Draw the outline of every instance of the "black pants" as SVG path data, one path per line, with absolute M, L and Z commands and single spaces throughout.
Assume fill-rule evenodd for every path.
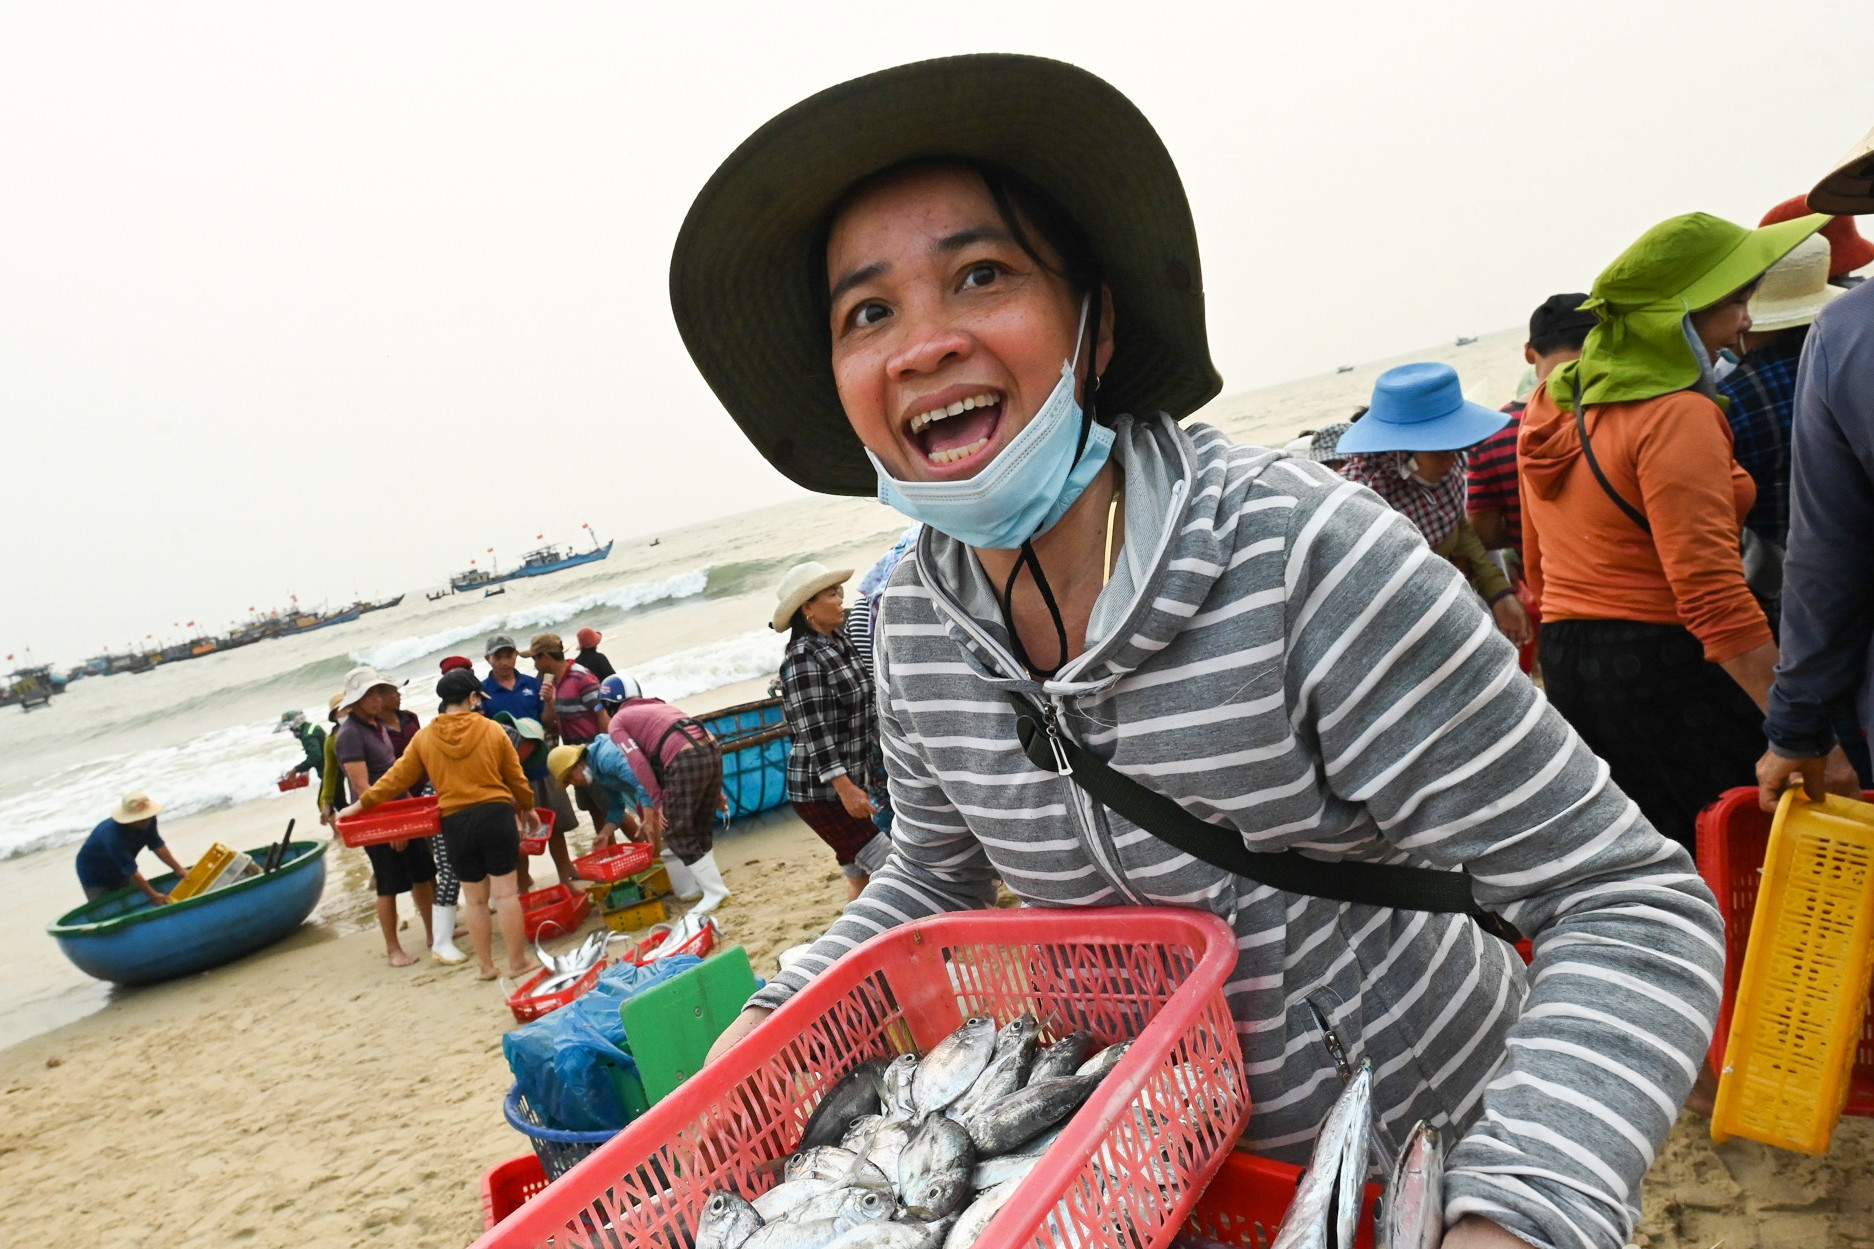
M 1704 660 L 1702 645 L 1683 627 L 1626 621 L 1567 620 L 1542 623 L 1540 633 L 1543 676 L 1549 700 L 1610 769 L 1612 778 L 1659 832 L 1695 852 L 1696 814 L 1728 788 L 1755 784 L 1754 765 L 1766 748 L 1762 714 L 1725 670 Z

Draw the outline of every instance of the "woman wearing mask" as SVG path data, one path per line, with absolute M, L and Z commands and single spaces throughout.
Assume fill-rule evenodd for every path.
M 832 570 L 812 561 L 789 570 L 779 587 L 771 627 L 790 636 L 780 672 L 784 712 L 794 738 L 787 768 L 788 798 L 798 814 L 832 850 L 848 885 L 849 898 L 857 898 L 889 852 L 889 840 L 873 821 L 877 810 L 866 792 L 878 746 L 878 722 L 872 679 L 845 627 L 844 586 L 853 570 Z
M 1762 273 L 1828 219 L 1817 215 L 1752 231 L 1704 214 L 1687 214 L 1652 227 L 1597 278 L 1586 306 L 1599 318 L 1578 361 L 1561 365 L 1531 397 L 1519 440 L 1528 578 L 1542 605 L 1541 649 L 1547 694 L 1656 828 L 1691 850 L 1697 813 L 1727 788 L 1754 783 L 1754 765 L 1766 746 L 1761 721 L 1778 653 L 1766 617 L 1747 585 L 1740 553 L 1742 521 L 1755 500 L 1755 484 L 1733 458 L 1731 433 L 1716 397 L 1711 361 L 1749 329 L 1748 301 Z
M 1504 427 L 1509 417 L 1464 399 L 1456 371 L 1445 364 L 1424 363 L 1398 366 L 1377 378 L 1372 405 L 1337 439 L 1336 450 L 1347 458 L 1340 475 L 1368 487 L 1411 522 L 1435 553 L 1454 563 L 1489 608 L 1501 632 L 1519 648 L 1531 639 L 1531 624 L 1506 575 L 1488 554 L 1466 515 L 1467 462 L 1464 451 Z
M 867 937 L 916 915 L 991 905 L 998 876 L 1025 903 L 1056 908 L 1150 903 L 1206 909 L 1235 926 L 1241 954 L 1226 991 L 1248 1062 L 1254 1108 L 1245 1146 L 1276 1158 L 1304 1159 L 1340 1084 L 1323 1025 L 1376 1071 L 1375 1114 L 1398 1132 L 1422 1118 L 1454 1131 L 1445 1184 L 1450 1249 L 1535 1243 L 1620 1247 L 1632 1227 L 1638 1186 L 1708 1046 L 1722 960 L 1719 915 L 1685 855 L 1649 828 L 1568 726 L 1517 673 L 1515 654 L 1457 572 L 1373 494 L 1321 468 L 1178 422 L 1221 388 L 1208 356 L 1195 232 L 1175 166 L 1147 120 L 1109 84 L 1070 65 L 996 54 L 920 62 L 842 84 L 789 109 L 748 138 L 704 186 L 678 238 L 670 276 L 677 323 L 698 366 L 755 446 L 781 471 L 810 489 L 879 496 L 927 527 L 880 600 L 877 702 L 896 821 L 890 859 L 827 935 L 762 991 L 717 1047 L 734 1045 L 813 976 Z M 1535 938 L 1534 969 L 1453 902 L 1428 911 L 1345 901 L 1343 859 L 1466 871 L 1426 871 Z M 1114 801 L 1144 789 L 1183 809 L 1148 830 L 1092 799 L 1080 782 L 1101 777 Z

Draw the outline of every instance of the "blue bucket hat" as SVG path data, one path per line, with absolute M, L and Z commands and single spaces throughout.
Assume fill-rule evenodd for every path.
M 1509 421 L 1508 415 L 1464 399 L 1456 370 L 1443 363 L 1413 363 L 1392 368 L 1377 378 L 1369 410 L 1338 438 L 1339 454 L 1397 451 L 1455 451 L 1470 447 L 1502 429 Z

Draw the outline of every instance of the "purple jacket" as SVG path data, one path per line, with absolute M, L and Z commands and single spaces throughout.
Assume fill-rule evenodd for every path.
M 611 738 L 624 752 L 633 769 L 655 802 L 662 802 L 662 786 L 656 774 L 680 752 L 698 741 L 713 742 L 707 731 L 699 728 L 681 729 L 675 727 L 679 721 L 692 718 L 686 712 L 655 698 L 637 698 L 623 702 L 611 716 L 609 734 Z M 655 766 L 646 756 L 656 754 Z

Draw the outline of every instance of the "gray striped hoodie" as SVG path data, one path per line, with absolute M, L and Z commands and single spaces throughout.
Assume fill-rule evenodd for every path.
M 973 555 L 929 529 L 884 594 L 878 643 L 882 733 L 895 813 L 893 858 L 800 965 L 779 975 L 753 1002 L 775 1007 L 839 955 L 883 929 L 925 914 L 988 905 L 998 875 L 1028 906 L 1169 905 L 1209 909 L 1238 933 L 1239 961 L 1227 989 L 1251 1077 L 1250 1147 L 1278 1159 L 1303 1160 L 1340 1083 L 1315 1013 L 1375 1069 L 1375 1110 L 1394 1141 L 1421 1117 L 1461 1138 L 1448 1159 L 1447 1218 L 1478 1211 L 1538 1246 L 1623 1246 L 1637 1218 L 1640 1182 L 1690 1087 L 1713 1030 L 1723 960 L 1719 914 L 1683 850 L 1656 833 L 1516 664 L 1515 654 L 1458 572 L 1373 494 L 1318 465 L 1230 442 L 1212 427 L 1120 419 L 1115 456 L 1126 481 L 1126 560 L 1096 608 L 1087 651 L 1045 685 L 1028 679 L 1013 660 Z M 1252 848 L 1470 870 L 1478 898 L 1535 939 L 1537 959 L 1526 973 L 1513 949 L 1461 918 L 1336 903 L 1262 888 L 1185 855 L 1088 800 L 1069 780 L 1034 768 L 1019 748 L 1004 688 L 1046 700 L 1074 740 Z

